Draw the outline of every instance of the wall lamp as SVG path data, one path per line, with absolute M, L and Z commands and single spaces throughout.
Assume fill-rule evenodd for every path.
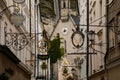
M 93 43 L 94 39 L 95 39 L 95 35 L 96 35 L 95 31 L 91 30 L 88 32 L 88 35 L 89 41 Z
M 88 38 L 90 42 L 90 45 L 89 45 L 91 49 L 92 49 L 97 52 L 99 52 L 103 54 L 106 54 L 102 52 L 93 48 L 93 45 L 103 46 L 102 45 L 107 43 L 101 43 L 101 42 L 99 43 L 95 43 L 95 35 L 96 35 L 95 31 L 91 30 L 88 32 Z
M 107 44 L 105 43 L 100 43 L 96 44 L 95 41 L 95 35 L 96 35 L 95 31 L 91 30 L 88 32 L 88 36 L 90 43 L 91 41 L 91 45 L 97 45 L 102 46 L 103 44 Z M 120 25 L 117 30 L 118 31 L 113 32 L 117 35 L 120 36 Z M 112 30 L 111 28 L 110 30 Z

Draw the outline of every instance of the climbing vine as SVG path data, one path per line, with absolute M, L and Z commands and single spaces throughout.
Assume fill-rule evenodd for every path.
M 52 64 L 56 63 L 57 60 L 61 58 L 64 54 L 64 48 L 60 48 L 60 42 L 61 44 L 60 39 L 60 37 L 58 33 L 57 35 L 54 39 L 50 41 L 50 48 L 48 52 L 50 56 L 50 63 Z

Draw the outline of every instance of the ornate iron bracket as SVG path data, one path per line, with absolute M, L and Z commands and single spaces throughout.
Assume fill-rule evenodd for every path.
M 29 34 L 21 33 L 5 33 L 5 45 L 9 46 L 8 47 L 12 46 L 14 50 L 18 50 L 16 51 L 22 50 L 27 44 L 28 46 L 28 44 L 30 40 L 29 41 L 30 37 Z

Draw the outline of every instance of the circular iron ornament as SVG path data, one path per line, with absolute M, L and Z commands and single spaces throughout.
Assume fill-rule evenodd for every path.
M 28 44 L 28 40 L 26 36 L 23 34 L 18 34 L 14 35 L 16 36 L 13 41 L 14 41 L 13 44 L 13 49 L 17 50 L 21 50 Z
M 18 51 L 23 49 L 29 42 L 28 37 L 27 39 L 27 35 L 18 33 L 10 33 L 6 34 L 5 40 L 5 44 L 10 47 L 10 45 L 13 49 Z
M 19 35 L 18 38 L 18 44 L 22 46 L 24 46 L 28 44 L 28 40 L 25 35 Z
M 12 1 L 18 4 L 24 3 L 26 1 L 24 0 L 14 0 Z
M 82 31 L 80 31 L 76 30 L 72 35 L 71 37 L 72 43 L 76 48 L 79 48 L 83 45 L 85 36 L 84 35 Z

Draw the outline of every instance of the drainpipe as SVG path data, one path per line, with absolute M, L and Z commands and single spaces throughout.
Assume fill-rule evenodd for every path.
M 89 0 L 87 0 L 87 36 L 86 34 L 87 40 L 87 47 L 86 60 L 86 76 L 87 80 L 89 80 L 89 40 L 88 36 L 89 28 Z
M 35 11 L 34 9 L 35 17 L 35 24 L 34 22 L 35 26 L 35 43 L 34 41 L 35 47 L 35 65 L 34 70 L 35 68 L 34 73 L 34 74 L 35 79 L 38 75 L 38 74 L 37 71 L 38 73 L 37 68 L 37 49 L 36 51 L 37 47 L 37 34 L 36 36 L 37 32 L 37 29 L 36 29 L 38 25 L 37 20 L 37 14 L 38 16 L 37 11 L 38 9 L 37 0 L 35 0 L 35 6 L 34 4 Z
M 108 25 L 109 21 L 108 23 L 109 18 L 108 13 L 109 6 L 108 3 L 109 5 L 109 0 L 106 0 L 106 44 L 107 42 L 106 47 L 106 52 L 104 60 L 105 64 L 105 71 L 106 69 L 106 59 L 109 52 L 109 29 Z
M 29 0 L 29 12 L 30 18 L 29 19 L 30 31 L 30 38 L 31 36 L 31 0 Z

